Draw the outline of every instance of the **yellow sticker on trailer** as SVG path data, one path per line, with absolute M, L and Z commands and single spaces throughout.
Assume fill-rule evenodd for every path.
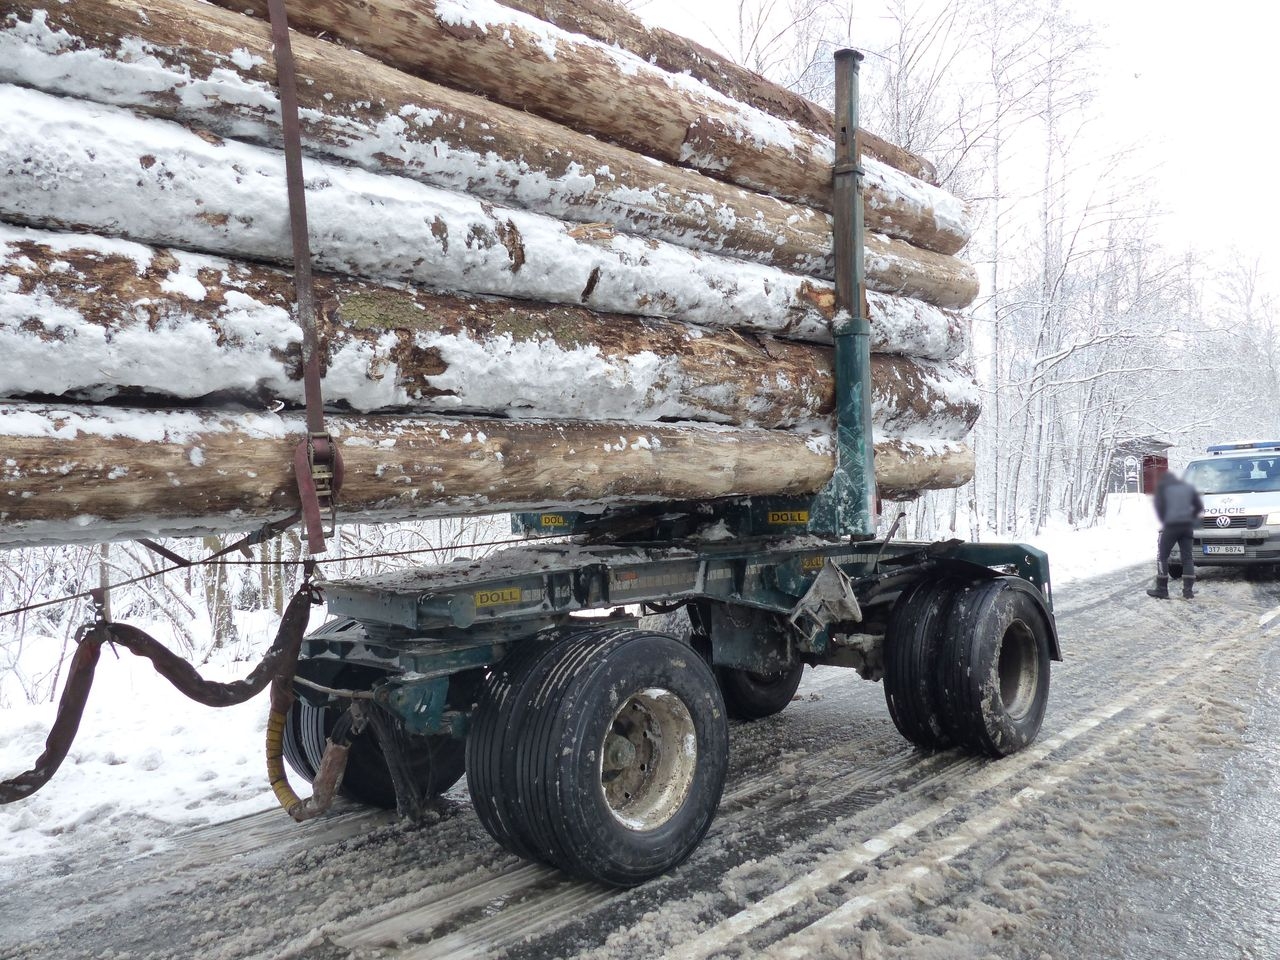
M 770 511 L 768 514 L 768 523 L 772 525 L 782 525 L 805 524 L 809 523 L 810 515 L 808 510 L 797 510 L 795 511 Z
M 807 572 L 822 569 L 827 559 L 825 555 L 809 557 L 802 559 L 802 570 Z
M 553 514 L 541 514 L 541 526 L 546 527 L 561 527 L 568 526 L 568 521 L 563 515 Z
M 479 591 L 473 595 L 476 608 L 507 604 L 519 602 L 522 598 L 522 592 L 520 588 L 513 587 L 493 590 Z

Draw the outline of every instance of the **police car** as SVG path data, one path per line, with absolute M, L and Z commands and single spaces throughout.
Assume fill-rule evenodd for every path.
M 1193 538 L 1196 565 L 1229 565 L 1280 564 L 1280 441 L 1223 444 L 1207 447 L 1207 457 L 1194 459 L 1187 466 L 1185 479 L 1199 491 L 1204 501 L 1204 512 Z

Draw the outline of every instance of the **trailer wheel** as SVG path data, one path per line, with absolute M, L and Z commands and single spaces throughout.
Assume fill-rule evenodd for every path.
M 283 742 L 283 752 L 285 760 L 295 772 L 309 783 L 314 781 L 318 769 L 310 760 L 311 755 L 321 756 L 324 744 L 324 711 L 314 708 L 304 711 L 304 701 L 296 700 L 286 718 Z
M 791 702 L 802 679 L 804 664 L 798 662 L 791 667 L 773 674 L 760 674 L 744 670 L 726 667 L 716 668 L 715 673 L 720 685 L 728 715 L 734 719 L 753 720 L 765 718 L 781 712 Z
M 314 779 L 324 752 L 326 741 L 343 710 L 335 706 L 319 706 L 299 697 L 286 717 L 283 745 L 285 758 L 293 769 L 310 784 Z M 447 736 L 417 736 L 401 732 L 399 736 L 411 773 L 423 798 L 436 796 L 452 787 L 463 776 L 464 742 Z M 340 793 L 352 801 L 394 810 L 397 805 L 394 786 L 384 755 L 371 730 L 352 740 Z M 376 670 L 348 667 L 325 679 L 326 686 L 351 689 L 367 688 L 380 674 Z M 318 637 L 363 634 L 363 628 L 358 621 L 345 618 L 330 621 L 309 636 Z M 307 663 L 302 660 L 298 669 L 305 674 Z
M 283 751 L 285 759 L 294 770 L 309 783 L 314 780 L 324 748 L 326 736 L 325 711 L 296 699 L 287 717 L 283 740 Z M 364 639 L 364 629 L 360 622 L 352 618 L 338 618 L 327 622 L 316 630 L 308 634 L 308 638 L 341 637 L 359 640 Z M 299 661 L 299 668 L 305 672 L 307 661 Z M 336 717 L 328 723 L 330 730 Z
M 884 694 L 892 720 L 905 739 L 924 749 L 943 749 L 954 745 L 955 738 L 942 714 L 938 691 L 938 668 L 942 650 L 942 635 L 960 581 L 950 578 L 920 580 L 900 596 L 891 614 L 884 642 Z
M 969 583 L 958 591 L 945 633 L 939 675 L 942 710 L 957 738 L 971 749 L 998 757 L 1012 754 L 1032 743 L 1039 732 L 1047 704 L 1050 678 L 1050 633 L 1041 609 L 1032 597 L 1006 580 Z
M 550 667 L 556 651 L 567 645 L 599 640 L 606 631 L 593 630 L 574 634 L 524 639 L 492 669 L 484 685 L 472 716 L 466 743 L 466 766 L 469 792 L 479 820 L 496 842 L 516 855 L 528 859 L 537 859 L 537 854 L 528 840 L 521 801 L 516 786 L 516 740 L 530 706 L 526 690 L 538 682 Z
M 671 869 L 689 856 L 708 830 L 719 802 L 727 770 L 727 726 L 722 696 L 711 669 L 685 644 L 668 635 L 624 629 L 605 639 L 559 647 L 543 680 L 524 692 L 531 707 L 527 724 L 517 729 L 517 791 L 525 805 L 524 820 L 537 856 L 576 876 L 615 886 L 631 886 Z
M 422 797 L 437 797 L 460 780 L 464 772 L 464 744 L 462 740 L 440 735 L 411 735 L 399 730 L 399 737 L 411 774 Z M 326 741 L 342 711 L 335 707 L 320 707 L 299 698 L 286 718 L 284 741 L 285 757 L 296 772 L 309 782 L 313 782 L 325 748 Z M 352 740 L 340 794 L 355 802 L 387 809 L 395 809 L 397 805 L 395 789 L 384 755 L 371 730 Z M 353 677 L 340 675 L 334 682 L 339 685 L 349 684 Z

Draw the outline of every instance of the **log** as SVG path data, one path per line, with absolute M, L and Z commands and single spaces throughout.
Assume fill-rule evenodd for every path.
M 834 409 L 832 350 L 826 347 L 699 328 L 673 322 L 598 314 L 584 308 L 439 294 L 320 275 L 314 286 L 322 314 L 320 350 L 326 403 L 357 411 L 464 412 L 523 418 L 653 421 L 675 419 L 777 428 L 822 418 Z M 292 317 L 293 281 L 289 275 L 269 267 L 90 237 L 0 228 L 0 398 L 56 397 L 74 401 L 236 402 L 265 407 L 279 401 L 297 407 L 303 402 L 300 331 Z M 962 440 L 979 416 L 978 396 L 970 375 L 958 365 L 875 355 L 872 388 L 874 420 L 880 430 Z
M 350 416 L 327 420 L 343 455 L 346 474 L 338 508 L 343 522 L 378 522 L 743 495 L 804 494 L 821 488 L 834 468 L 829 437 L 788 432 L 700 426 Z M 291 453 L 306 428 L 300 415 L 64 407 L 0 403 L 0 546 L 9 547 L 238 531 L 290 515 L 297 505 Z M 961 444 L 916 445 L 899 439 L 884 446 L 876 474 L 886 494 L 962 484 L 972 475 L 972 454 Z
M 315 155 L 334 158 L 377 172 L 396 172 L 433 185 L 579 222 L 606 222 L 621 230 L 712 252 L 719 252 L 831 279 L 831 220 L 804 207 L 739 189 L 681 167 L 659 163 L 540 118 L 404 74 L 347 48 L 295 34 L 292 44 L 303 84 L 299 93 L 305 148 Z M 0 22 L 0 81 L 134 109 L 226 136 L 274 146 L 279 145 L 279 110 L 268 26 L 193 0 L 156 0 L 144 9 L 133 0 L 85 0 L 53 7 L 25 0 L 5 4 L 10 16 Z M 954 254 L 965 245 L 972 229 L 965 206 L 951 195 L 868 160 L 865 195 L 867 227 L 944 254 Z
M 929 490 L 954 489 L 972 481 L 975 470 L 975 460 L 972 447 L 964 443 L 909 437 L 877 438 L 874 447 L 877 494 L 887 500 L 910 500 Z
M 649 25 L 626 8 L 609 0 L 498 0 L 501 4 L 552 24 L 569 33 L 580 34 L 623 49 L 670 73 L 688 75 L 723 95 L 827 137 L 834 137 L 834 119 L 831 111 L 697 43 L 664 28 Z M 934 164 L 863 129 L 859 131 L 863 154 L 933 185 L 938 182 Z
M 716 178 L 812 206 L 829 194 L 834 151 L 831 139 L 724 96 L 688 77 L 668 73 L 626 52 L 486 0 L 319 0 L 290 10 L 290 24 L 304 32 L 331 37 L 398 68 L 436 82 L 472 91 L 670 163 L 693 167 Z M 266 18 L 267 0 L 215 0 L 220 6 Z
M 607 312 L 671 317 L 702 325 L 747 327 L 804 339 L 825 338 L 833 303 L 830 284 L 762 266 L 623 235 L 605 226 L 571 225 L 540 215 L 514 210 L 410 181 L 312 160 L 307 166 L 311 245 L 318 268 L 363 278 L 425 284 L 438 288 L 588 306 Z M 273 262 L 289 262 L 286 191 L 281 155 L 267 149 L 196 133 L 164 121 L 141 118 L 127 111 L 0 86 L 0 170 L 0 219 L 27 225 L 122 235 L 135 240 Z M 872 289 L 948 307 L 966 305 L 977 293 L 976 275 L 963 262 L 886 239 L 865 257 Z

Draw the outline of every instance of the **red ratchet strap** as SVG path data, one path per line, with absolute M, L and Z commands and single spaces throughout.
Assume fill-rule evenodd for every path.
M 303 334 L 303 362 L 307 436 L 295 450 L 294 463 L 309 554 L 324 552 L 336 518 L 335 499 L 342 485 L 343 467 L 341 455 L 324 423 L 321 376 L 302 165 L 301 136 L 298 112 L 295 66 L 290 43 L 284 0 L 268 0 L 281 109 L 298 318 Z M 329 531 L 325 526 L 324 511 L 328 511 Z

